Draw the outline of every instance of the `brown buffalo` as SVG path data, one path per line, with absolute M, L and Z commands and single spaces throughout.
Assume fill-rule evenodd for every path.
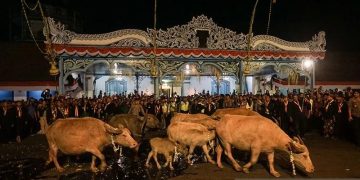
M 172 119 L 171 118 L 171 123 L 176 122 L 189 122 L 201 124 L 205 126 L 209 129 L 215 129 L 218 122 L 218 121 L 213 119 L 209 116 L 204 114 L 192 114 L 176 113 Z
M 77 118 L 59 119 L 54 122 L 46 131 L 46 137 L 49 144 L 49 159 L 46 164 L 48 164 L 53 161 L 58 171 L 61 172 L 65 170 L 59 165 L 57 158 L 57 154 L 58 150 L 66 154 L 81 154 L 87 152 L 93 153 L 91 167 L 91 171 L 97 172 L 98 170 L 95 165 L 95 161 L 97 156 L 101 161 L 100 170 L 103 171 L 106 169 L 106 163 L 104 155 L 101 152 L 105 146 L 107 146 L 113 143 L 132 148 L 134 148 L 138 145 L 136 141 L 132 138 L 128 129 L 124 128 L 115 128 L 111 126 L 96 118 L 87 117 L 85 118 Z
M 245 108 L 225 108 L 223 109 L 218 109 L 213 113 L 211 117 L 215 119 L 220 119 L 221 117 L 222 116 L 227 114 L 232 115 L 242 115 L 246 116 L 261 115 L 255 111 L 250 110 Z
M 145 132 L 150 128 L 159 128 L 160 126 L 160 122 L 155 116 L 151 114 L 147 114 L 143 117 L 141 117 L 131 114 L 119 114 L 114 116 L 110 119 L 109 124 L 114 127 L 123 127 L 128 128 L 131 132 L 134 138 L 139 142 Z
M 212 159 L 209 154 L 209 150 L 207 144 L 208 142 L 212 141 L 215 137 L 215 132 L 214 130 L 210 130 L 205 126 L 197 123 L 185 122 L 175 122 L 170 124 L 167 130 L 168 138 L 173 142 L 188 146 L 189 146 L 189 153 L 187 157 L 188 163 L 191 163 L 190 159 L 195 147 L 198 146 L 202 147 L 207 159 L 210 163 L 215 164 L 215 163 Z
M 155 161 L 158 169 L 161 169 L 161 167 L 158 161 L 157 156 L 158 153 L 164 155 L 166 160 L 166 162 L 163 167 L 167 167 L 169 163 L 170 170 L 174 170 L 172 163 L 175 152 L 175 147 L 176 149 L 176 151 L 182 154 L 186 155 L 187 153 L 187 148 L 180 145 L 176 145 L 175 143 L 171 141 L 167 138 L 163 138 L 155 137 L 157 138 L 152 138 L 150 141 L 150 143 L 152 150 L 149 152 L 147 160 L 145 166 L 148 167 L 149 167 L 149 162 L 152 157 Z
M 221 143 L 225 149 L 225 154 L 230 159 L 235 170 L 240 171 L 241 169 L 240 165 L 236 162 L 232 155 L 231 146 L 241 150 L 251 151 L 251 158 L 249 162 L 243 166 L 243 171 L 247 173 L 249 168 L 257 162 L 260 153 L 266 153 L 269 162 L 270 172 L 273 176 L 279 177 L 280 175 L 274 168 L 274 153 L 276 149 L 290 154 L 290 149 L 294 154 L 294 161 L 296 166 L 306 172 L 311 173 L 314 171 L 314 167 L 310 158 L 308 149 L 303 143 L 303 142 L 296 138 L 293 140 L 273 122 L 266 118 L 259 116 L 226 115 L 221 118 L 221 119 L 216 128 L 216 131 Z M 222 168 L 221 157 L 222 149 L 219 145 L 217 148 L 217 163 L 220 168 Z

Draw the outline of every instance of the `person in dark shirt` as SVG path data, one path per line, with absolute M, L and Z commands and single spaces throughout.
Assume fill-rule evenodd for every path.
M 264 100 L 260 107 L 260 109 L 259 113 L 263 116 L 269 119 L 278 124 L 277 119 L 275 117 L 275 105 L 274 101 L 271 101 L 270 96 L 269 94 L 265 94 L 264 96 Z
M 338 111 L 338 109 L 336 101 L 335 102 L 334 97 L 332 94 L 327 96 L 327 102 L 326 102 L 323 116 L 324 120 L 324 126 L 323 128 L 324 132 L 324 136 L 327 138 L 331 137 L 332 139 L 334 135 L 335 123 L 335 116 Z
M 348 105 L 344 100 L 344 96 L 342 92 L 340 92 L 336 98 L 337 111 L 335 115 L 335 136 L 342 139 L 345 139 L 345 137 L 348 137 L 346 132 L 349 132 L 348 126 L 349 128 L 348 118 L 348 114 L 349 108 L 348 110 Z
M 305 130 L 304 126 L 306 119 L 306 117 L 304 113 L 303 114 L 303 109 L 299 102 L 298 95 L 294 94 L 292 98 L 292 101 L 289 101 L 288 107 L 288 111 L 290 118 L 290 125 L 291 137 L 294 136 L 301 136 L 301 138 L 304 138 Z

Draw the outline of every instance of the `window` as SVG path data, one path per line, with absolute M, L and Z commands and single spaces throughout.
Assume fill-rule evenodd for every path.
M 123 80 L 112 79 L 105 82 L 105 90 L 108 94 L 109 95 L 113 95 L 117 94 L 120 95 L 125 94 L 125 93 L 127 90 L 127 81 Z

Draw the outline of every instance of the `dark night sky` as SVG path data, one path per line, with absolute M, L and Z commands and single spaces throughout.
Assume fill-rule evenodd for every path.
M 290 41 L 305 41 L 310 40 L 313 35 L 322 30 L 326 31 L 327 48 L 326 57 L 324 61 L 317 64 L 317 80 L 346 81 L 359 81 L 360 75 L 360 49 L 359 45 L 360 39 L 360 0 L 278 0 L 273 6 L 270 30 L 269 34 Z M 154 0 L 105 0 L 99 1 L 77 0 L 48 0 L 49 3 L 78 11 L 84 17 L 84 33 L 103 33 L 120 29 L 131 28 L 142 29 L 153 28 L 153 6 Z M 193 16 L 197 16 L 203 14 L 213 19 L 218 25 L 239 32 L 247 33 L 248 29 L 251 11 L 255 0 L 172 0 L 158 0 L 158 28 L 165 29 L 172 26 L 185 24 L 190 21 Z M 260 0 L 257 11 L 254 26 L 254 34 L 265 34 L 266 28 L 269 4 L 269 0 Z M 20 4 L 20 0 L 16 0 L 16 3 Z M 2 30 L 2 33 L 7 33 Z

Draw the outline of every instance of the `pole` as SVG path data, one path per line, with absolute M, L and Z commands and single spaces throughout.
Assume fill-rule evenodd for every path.
M 136 81 L 136 89 L 138 93 L 139 90 L 139 73 L 137 72 L 135 73 Z
M 153 76 L 154 80 L 154 93 L 156 98 L 159 98 L 160 94 L 159 93 L 159 71 L 157 67 L 158 67 L 156 56 L 157 57 L 156 49 L 157 47 L 156 39 L 157 33 L 156 25 L 157 23 L 157 0 L 154 0 L 154 30 L 153 41 L 153 45 L 154 59 L 152 59 L 151 66 L 152 66 L 150 70 L 154 72 L 150 72 L 151 76 Z
M 245 59 L 244 68 L 245 69 L 240 69 L 239 78 L 240 78 L 239 80 L 241 84 L 240 85 L 240 92 L 241 94 L 244 89 L 244 87 L 243 87 L 245 83 L 243 77 L 244 79 L 244 74 L 249 74 L 250 72 L 249 62 L 251 58 L 250 56 L 251 46 L 251 42 L 253 31 L 253 25 L 256 12 L 256 10 L 258 3 L 259 0 L 256 0 L 256 1 L 253 8 L 249 25 L 249 29 L 247 43 L 247 55 Z
M 316 64 L 314 61 L 312 68 L 312 88 L 311 92 L 315 91 L 314 90 L 314 88 L 316 88 L 315 73 L 315 64 Z
M 59 72 L 60 70 L 59 74 L 60 72 L 59 81 L 60 90 L 59 94 L 63 94 L 65 93 L 64 90 L 64 73 L 63 75 L 64 71 L 64 67 L 63 60 L 64 62 L 63 58 L 60 58 L 59 63 Z
M 84 97 L 87 97 L 88 96 L 87 87 L 87 83 L 86 72 L 84 72 L 84 78 L 83 85 Z

